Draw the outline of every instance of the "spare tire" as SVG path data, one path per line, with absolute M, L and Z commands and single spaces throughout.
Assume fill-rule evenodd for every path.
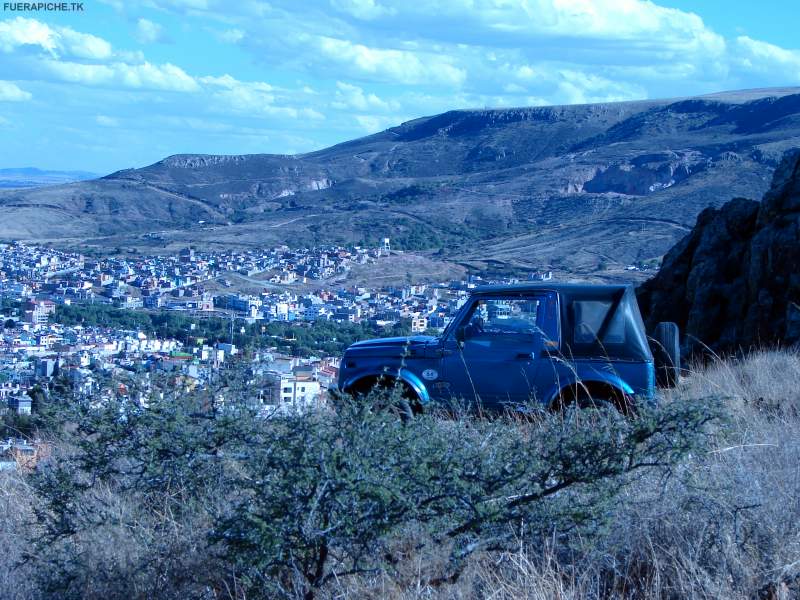
M 678 383 L 680 372 L 680 359 L 679 328 L 675 322 L 660 322 L 656 327 L 650 343 L 654 358 L 656 373 L 656 384 L 661 387 L 673 387 Z

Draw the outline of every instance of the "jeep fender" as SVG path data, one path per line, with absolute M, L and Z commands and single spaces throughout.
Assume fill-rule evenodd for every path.
M 356 386 L 358 382 L 366 378 L 379 377 L 390 377 L 401 381 L 409 386 L 416 394 L 421 405 L 425 406 L 429 403 L 430 397 L 426 387 L 419 377 L 409 370 L 402 367 L 399 371 L 395 372 L 387 370 L 381 370 L 375 369 L 367 371 L 361 372 L 349 379 L 341 386 L 342 390 L 346 392 Z
M 612 373 L 607 373 L 595 371 L 585 377 L 576 377 L 572 376 L 566 379 L 561 380 L 552 386 L 544 396 L 545 401 L 544 404 L 549 407 L 554 406 L 564 390 L 569 389 L 574 386 L 580 387 L 581 385 L 600 384 L 612 387 L 627 395 L 632 396 L 634 392 L 632 388 L 622 379 L 618 376 Z

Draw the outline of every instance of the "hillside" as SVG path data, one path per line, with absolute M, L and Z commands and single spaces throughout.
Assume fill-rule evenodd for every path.
M 725 93 L 688 99 L 492 110 L 463 110 L 417 119 L 386 131 L 305 155 L 175 155 L 145 168 L 120 171 L 101 179 L 37 189 L 0 191 L 0 237 L 130 247 L 148 251 L 170 250 L 190 242 L 211 247 L 285 243 L 295 246 L 329 242 L 373 242 L 388 235 L 397 249 L 434 251 L 437 257 L 477 267 L 550 268 L 580 274 L 613 275 L 630 263 L 657 260 L 690 229 L 701 210 L 735 196 L 758 198 L 766 191 L 773 170 L 784 150 L 800 146 L 800 87 Z

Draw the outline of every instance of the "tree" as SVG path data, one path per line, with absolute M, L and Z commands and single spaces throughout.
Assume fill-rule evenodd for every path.
M 697 445 L 706 424 L 716 416 L 708 407 L 675 406 L 627 421 L 605 413 L 568 419 L 550 414 L 535 424 L 466 418 L 454 424 L 429 415 L 404 424 L 385 412 L 371 410 L 379 395 L 356 402 L 344 400 L 335 415 L 320 415 L 280 421 L 275 435 L 282 442 L 254 449 L 251 472 L 236 484 L 243 498 L 215 531 L 216 540 L 226 542 L 240 578 L 256 589 L 272 589 L 272 593 L 299 593 L 309 600 L 328 582 L 354 573 L 377 572 L 393 562 L 387 541 L 412 525 L 434 543 L 450 549 L 451 559 L 447 570 L 436 575 L 437 580 L 458 578 L 465 558 L 477 551 L 507 550 L 519 542 L 515 534 L 523 522 L 531 538 L 595 534 L 612 501 L 628 481 L 642 472 L 672 465 Z
M 516 546 L 523 523 L 526 539 L 537 540 L 544 536 L 566 547 L 577 537 L 600 535 L 611 504 L 633 479 L 659 469 L 665 474 L 688 453 L 702 444 L 707 425 L 719 416 L 714 404 L 672 403 L 626 419 L 605 410 L 547 414 L 528 420 L 463 416 L 454 420 L 430 413 L 406 422 L 379 408 L 396 403 L 398 391 L 374 392 L 367 397 L 338 396 L 334 410 L 300 414 L 266 414 L 258 403 L 260 384 L 247 369 L 229 368 L 208 388 L 187 388 L 175 377 L 136 382 L 102 402 L 67 400 L 65 454 L 41 467 L 33 486 L 47 508 L 40 512 L 40 527 L 31 529 L 39 549 L 30 559 L 44 561 L 46 583 L 59 597 L 85 597 L 90 588 L 96 596 L 125 598 L 135 593 L 153 598 L 200 595 L 200 590 L 234 590 L 247 598 L 314 597 L 331 581 L 351 575 L 391 569 L 397 558 L 393 546 L 413 528 L 412 545 L 429 544 L 446 549 L 451 559 L 439 572 L 431 573 L 431 582 L 458 579 L 466 558 L 478 551 L 493 552 Z M 104 382 L 104 390 L 118 390 L 112 380 Z

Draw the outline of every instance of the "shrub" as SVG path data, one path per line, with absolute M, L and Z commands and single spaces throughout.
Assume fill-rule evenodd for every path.
M 266 415 L 255 402 L 256 390 L 234 375 L 216 387 L 225 390 L 225 405 L 217 403 L 215 392 L 169 388 L 170 381 L 151 382 L 144 407 L 128 395 L 97 402 L 69 399 L 61 454 L 42 464 L 32 482 L 41 501 L 34 535 L 37 551 L 30 554 L 45 592 L 63 598 L 271 597 L 313 597 L 347 576 L 393 572 L 406 552 L 444 553 L 445 558 L 428 571 L 425 586 L 457 581 L 474 555 L 501 552 L 548 537 L 559 552 L 574 552 L 578 541 L 606 536 L 614 501 L 641 478 L 665 474 L 704 442 L 708 425 L 718 417 L 718 409 L 710 403 L 672 403 L 625 420 L 612 411 L 576 411 L 529 420 L 469 417 L 447 419 L 433 413 L 404 422 L 379 407 L 395 400 L 379 394 L 364 398 L 343 398 L 335 410 L 302 415 Z

